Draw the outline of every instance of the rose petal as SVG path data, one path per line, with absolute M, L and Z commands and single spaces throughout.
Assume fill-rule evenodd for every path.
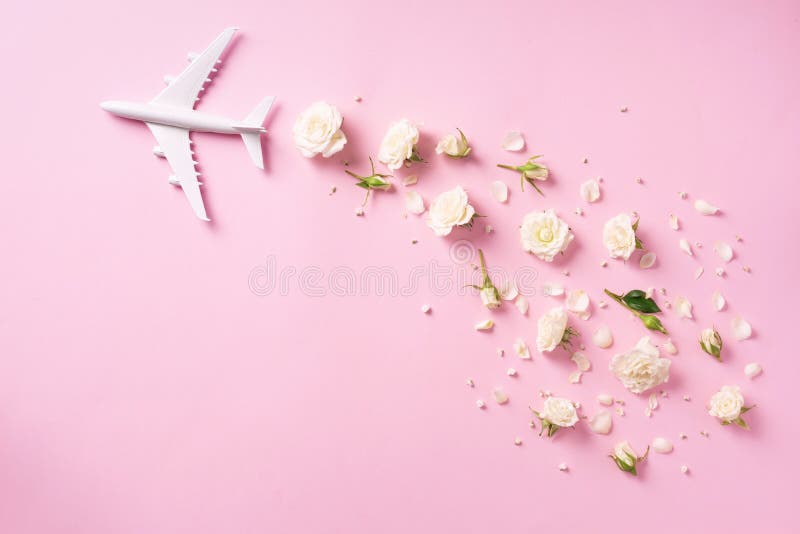
M 655 410 L 658 406 L 658 402 L 657 397 L 655 393 L 651 393 L 648 399 L 648 406 L 651 410 Z
M 685 239 L 680 239 L 679 242 L 680 249 L 690 256 L 694 256 L 692 251 L 691 246 L 687 240 Z
M 611 330 L 608 326 L 603 325 L 597 329 L 594 333 L 592 338 L 595 345 L 600 348 L 607 348 L 611 346 L 613 342 L 613 338 Z
M 410 186 L 416 184 L 418 181 L 418 176 L 414 174 L 415 175 L 411 175 L 405 176 L 402 180 L 402 182 L 404 186 Z
M 513 343 L 513 348 L 518 357 L 522 359 L 529 359 L 531 358 L 529 350 L 524 340 L 519 338 Z
M 505 203 L 508 198 L 508 187 L 505 182 L 504 182 L 498 180 L 491 183 L 491 193 L 494 199 L 501 203 Z
M 579 191 L 581 198 L 585 201 L 591 203 L 596 201 L 599 199 L 600 195 L 599 183 L 595 180 L 591 179 L 581 184 Z
M 597 397 L 597 402 L 603 405 L 610 406 L 614 403 L 614 399 L 613 396 L 606 394 L 599 394 Z
M 674 344 L 671 339 L 668 339 L 662 346 L 667 353 L 673 355 L 677 354 L 678 351 L 676 346 Z
M 523 136 L 521 132 L 515 131 L 508 131 L 504 137 L 501 145 L 504 150 L 511 151 L 519 151 L 523 149 L 525 145 L 525 141 Z
M 655 264 L 656 260 L 656 254 L 652 252 L 644 253 L 640 259 L 639 264 L 641 269 L 649 269 Z
M 702 275 L 704 272 L 704 268 L 701 266 L 696 269 L 694 276 L 695 279 L 699 279 Z
M 588 310 L 590 302 L 589 295 L 584 291 L 579 289 L 570 291 L 567 295 L 566 302 L 566 309 L 575 313 L 582 314 Z
M 522 315 L 526 315 L 529 308 L 529 304 L 527 298 L 520 294 L 515 300 L 515 305 Z
M 694 202 L 694 206 L 697 211 L 704 215 L 713 215 L 719 212 L 718 208 L 704 200 L 699 199 Z
M 543 287 L 543 291 L 545 295 L 550 296 L 560 296 L 564 294 L 564 287 L 557 283 L 545 283 Z
M 732 319 L 731 326 L 734 337 L 737 341 L 748 339 L 752 334 L 752 329 L 750 324 L 740 316 L 737 315 Z
M 672 213 L 669 217 L 669 224 L 670 228 L 676 231 L 679 229 L 679 220 L 677 216 L 673 214 Z
M 599 434 L 607 434 L 611 431 L 612 425 L 612 418 L 610 414 L 607 410 L 600 410 L 593 416 L 592 416 L 588 422 L 589 427 L 592 432 Z
M 582 375 L 582 371 L 576 371 L 572 373 L 571 373 L 568 378 L 569 382 L 573 384 L 580 383 Z
M 513 281 L 507 280 L 499 284 L 497 288 L 502 300 L 508 301 L 513 300 L 517 297 L 519 293 L 517 288 Z
M 496 402 L 501 405 L 507 403 L 509 399 L 508 395 L 504 391 L 502 388 L 498 387 L 493 390 L 493 395 Z
M 730 245 L 726 243 L 721 241 L 716 241 L 714 247 L 715 251 L 722 261 L 726 262 L 730 262 L 733 257 L 733 251 Z
M 720 291 L 715 291 L 712 295 L 712 305 L 716 311 L 720 311 L 726 306 L 726 301 Z
M 485 331 L 493 329 L 494 323 L 491 319 L 486 319 L 474 325 L 475 330 L 481 331 Z
M 424 201 L 419 193 L 415 191 L 406 191 L 404 195 L 405 199 L 406 210 L 411 213 L 416 214 L 422 214 L 425 210 Z
M 583 353 L 578 351 L 571 356 L 571 360 L 575 363 L 579 371 L 586 372 L 591 368 L 591 363 L 587 357 Z
M 673 445 L 670 441 L 665 438 L 661 437 L 657 437 L 652 441 L 651 447 L 656 453 L 665 454 L 670 453 L 673 449 Z
M 693 319 L 692 310 L 692 303 L 685 297 L 680 296 L 675 299 L 675 308 L 677 313 L 679 317 Z
M 744 373 L 746 377 L 752 379 L 761 374 L 763 370 L 760 364 L 753 362 L 746 365 L 744 369 Z

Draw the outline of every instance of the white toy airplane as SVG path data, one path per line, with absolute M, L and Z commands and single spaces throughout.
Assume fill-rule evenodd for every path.
M 217 72 L 217 65 L 222 62 L 218 60 L 238 28 L 228 28 L 222 32 L 204 52 L 198 55 L 189 53 L 190 64 L 177 78 L 164 77 L 168 86 L 149 103 L 110 101 L 100 103 L 103 109 L 119 116 L 145 122 L 155 137 L 158 144 L 153 150 L 155 155 L 166 158 L 174 173 L 169 179 L 169 183 L 181 186 L 197 216 L 201 219 L 208 221 L 197 178 L 190 137 L 190 131 L 210 132 L 240 135 L 255 165 L 263 170 L 263 158 L 260 135 L 266 132 L 262 125 L 275 97 L 266 97 L 242 122 L 194 110 L 194 105 L 199 99 L 198 94 L 204 90 L 204 84 L 211 81 L 209 77 L 212 72 Z

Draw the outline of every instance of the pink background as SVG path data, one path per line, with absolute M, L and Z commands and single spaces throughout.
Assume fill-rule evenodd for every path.
M 9 533 L 562 532 L 790 531 L 798 476 L 796 314 L 798 160 L 800 108 L 798 1 L 700 2 L 495 2 L 483 9 L 460 2 L 217 2 L 140 1 L 113 6 L 107 2 L 13 2 L 4 6 L 0 206 L 3 255 L 0 271 L 0 531 Z M 198 108 L 242 118 L 264 94 L 279 97 L 266 123 L 266 172 L 254 168 L 238 138 L 194 135 L 212 225 L 196 220 L 181 193 L 167 184 L 168 165 L 149 154 L 155 141 L 143 125 L 109 116 L 97 106 L 104 99 L 148 100 L 162 88 L 161 77 L 182 70 L 186 51 L 202 49 L 228 24 L 242 27 L 226 63 Z M 437 294 L 426 283 L 405 295 L 311 296 L 293 278 L 286 294 L 255 295 L 247 280 L 272 255 L 280 268 L 318 267 L 326 276 L 336 267 L 392 266 L 403 281 L 416 265 L 451 265 L 449 248 L 463 238 L 484 249 L 492 267 L 538 270 L 528 318 L 507 305 L 491 334 L 475 333 L 471 325 L 488 315 L 475 295 Z M 342 158 L 362 172 L 390 122 L 405 116 L 422 125 L 421 151 L 430 163 L 414 167 L 425 199 L 462 183 L 485 221 L 437 239 L 418 216 L 404 217 L 403 189 L 374 196 L 363 219 L 353 216 L 363 194 L 342 171 Z M 647 398 L 628 394 L 606 369 L 611 354 L 630 348 L 646 331 L 617 306 L 597 308 L 603 286 L 619 290 L 652 286 L 692 299 L 696 321 L 680 320 L 668 309 L 663 318 L 678 348 L 665 398 L 651 419 L 643 414 Z M 570 319 L 588 345 L 594 327 L 608 323 L 616 335 L 613 349 L 586 348 L 593 365 L 579 386 L 566 382 L 574 366 L 563 352 L 524 361 L 494 353 L 520 336 L 535 344 L 535 319 L 556 302 L 540 295 L 542 281 L 588 290 L 596 306 L 590 322 Z M 547 441 L 528 428 L 528 406 L 541 407 L 540 388 L 583 402 L 585 414 L 596 412 L 595 395 L 605 391 L 627 402 L 610 436 L 592 435 L 584 423 Z M 336 104 L 345 116 L 346 150 L 329 161 L 303 159 L 293 147 L 290 128 L 299 111 L 318 98 Z M 521 252 L 516 228 L 525 212 L 551 206 L 573 226 L 577 238 L 566 255 L 549 265 Z M 656 269 L 640 272 L 637 259 L 602 268 L 601 224 L 616 212 L 639 211 L 642 239 L 660 257 Z M 542 153 L 554 172 L 543 197 L 518 190 L 515 176 L 493 165 L 525 159 L 499 148 L 507 129 L 523 129 L 531 153 Z M 707 400 L 722 384 L 739 384 L 756 409 L 747 415 L 753 431 L 719 426 L 704 410 Z M 676 443 L 672 455 L 651 455 L 637 479 L 622 474 L 605 455 L 616 441 L 628 439 L 639 449 L 661 434 Z M 458 126 L 471 138 L 475 156 L 463 162 L 434 155 L 436 138 Z M 721 365 L 697 349 L 698 331 L 713 323 L 727 340 Z M 604 176 L 602 201 L 575 215 L 581 181 Z M 719 238 L 734 245 L 736 256 L 720 280 L 712 245 Z M 737 344 L 730 335 L 730 318 L 739 312 L 753 324 L 754 338 Z M 492 201 L 487 184 L 503 178 L 513 189 L 507 206 Z M 724 209 L 718 217 L 700 217 L 690 205 L 702 197 Z M 679 236 L 705 245 L 691 259 L 677 249 Z M 730 302 L 722 314 L 712 311 L 709 296 L 719 288 Z M 766 372 L 751 382 L 741 371 L 749 361 L 760 361 Z M 512 399 L 505 407 L 490 401 L 494 386 L 503 386 Z M 682 218 L 680 234 L 667 228 L 669 212 Z

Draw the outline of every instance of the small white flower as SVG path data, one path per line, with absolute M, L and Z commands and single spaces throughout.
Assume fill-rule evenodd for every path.
M 574 238 L 567 223 L 558 217 L 552 209 L 544 211 L 534 211 L 525 215 L 520 230 L 521 243 L 524 250 L 533 254 L 544 261 L 551 262 L 557 254 L 565 251 Z
M 326 158 L 330 157 L 343 149 L 347 141 L 346 137 L 341 128 L 343 119 L 339 111 L 333 106 L 324 102 L 316 102 L 299 115 L 293 127 L 293 137 L 295 145 L 300 151 L 302 155 L 309 158 L 321 153 Z
M 561 428 L 574 426 L 578 422 L 579 418 L 573 402 L 568 399 L 551 396 L 545 399 L 542 410 L 538 412 L 533 411 L 542 422 L 542 432 L 546 431 L 549 438 Z
M 603 231 L 603 240 L 604 244 L 608 250 L 611 258 L 621 258 L 625 260 L 629 259 L 634 250 L 637 248 L 637 241 L 634 225 L 629 215 L 625 214 L 620 214 L 606 222 Z
M 599 184 L 595 179 L 591 179 L 581 184 L 580 189 L 580 195 L 583 200 L 587 202 L 592 203 L 598 200 L 600 196 L 600 191 Z
M 466 158 L 471 151 L 471 149 L 465 136 L 461 130 L 457 128 L 458 135 L 450 133 L 442 137 L 435 148 L 436 154 L 444 154 L 452 158 Z
M 565 343 L 565 336 L 568 340 L 569 336 L 567 326 L 567 314 L 564 308 L 559 306 L 552 309 L 540 317 L 538 321 L 537 346 L 540 353 L 551 352 L 563 343 Z
M 729 424 L 734 423 L 744 428 L 748 428 L 741 415 L 753 407 L 744 407 L 744 399 L 739 387 L 734 385 L 727 385 L 722 387 L 719 391 L 712 396 L 709 402 L 709 414 L 720 419 L 722 424 Z
M 416 152 L 416 145 L 419 140 L 419 132 L 416 126 L 406 119 L 403 119 L 390 126 L 381 143 L 378 154 L 378 160 L 386 165 L 390 170 L 396 170 L 402 167 L 406 160 L 422 160 Z
M 426 219 L 427 224 L 434 232 L 437 236 L 445 236 L 451 233 L 453 227 L 470 224 L 475 214 L 474 208 L 469 204 L 469 200 L 467 194 L 462 187 L 458 186 L 456 188 L 445 192 L 436 197 L 430 205 Z
M 632 350 L 626 353 L 614 355 L 608 367 L 628 390 L 634 393 L 641 393 L 668 381 L 671 361 L 664 358 L 660 358 L 658 348 L 652 344 L 649 337 L 644 336 Z

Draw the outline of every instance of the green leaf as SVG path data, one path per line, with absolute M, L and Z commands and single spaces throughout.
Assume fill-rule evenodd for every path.
M 646 297 L 646 294 L 640 290 L 632 290 L 621 298 L 630 309 L 644 313 L 658 313 L 662 311 L 652 298 Z
M 741 416 L 736 419 L 733 422 L 740 427 L 746 430 L 749 430 L 749 427 L 742 417 Z

